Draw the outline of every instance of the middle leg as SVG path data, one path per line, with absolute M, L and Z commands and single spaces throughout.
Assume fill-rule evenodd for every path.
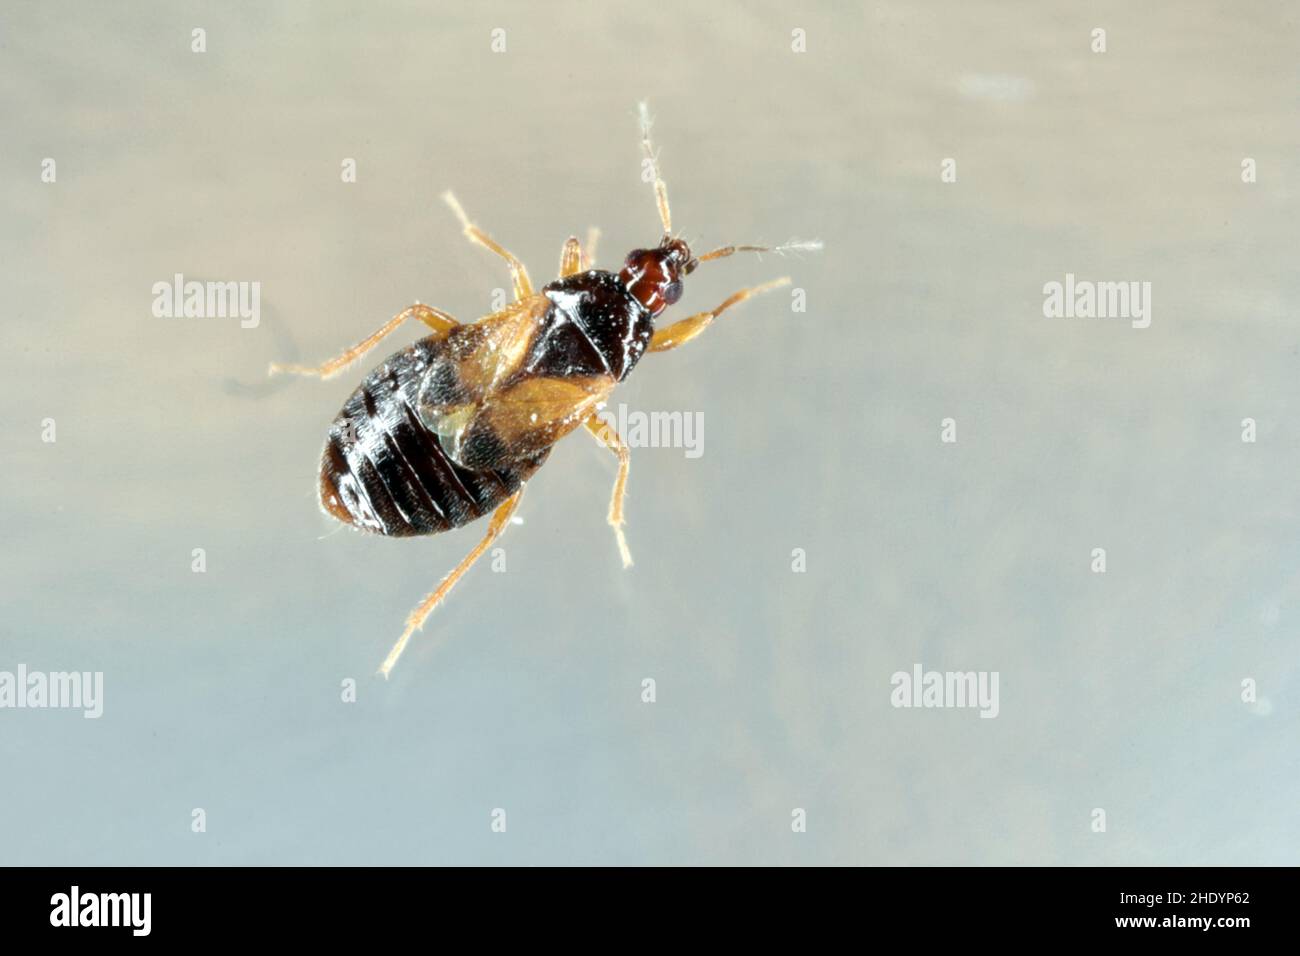
M 567 278 L 580 272 L 583 267 L 583 254 L 581 245 L 576 237 L 570 237 L 565 243 L 562 250 L 559 272 L 559 278 Z
M 598 242 L 601 235 L 601 230 L 596 226 L 589 226 L 587 233 L 587 239 L 586 244 L 583 250 L 583 268 L 588 269 L 594 269 L 596 260 L 596 251 Z
M 516 301 L 534 294 L 526 268 L 520 260 L 490 237 L 487 233 L 471 222 L 459 202 L 451 191 L 443 193 L 443 198 L 453 211 L 461 223 L 464 234 L 471 241 L 482 246 L 505 260 L 508 264 L 511 271 L 513 287 Z
M 587 240 L 585 246 L 575 237 L 571 236 L 566 242 L 562 250 L 559 276 L 563 278 L 574 275 L 584 270 L 589 270 L 595 268 L 595 253 L 600 231 L 597 227 L 593 226 L 588 229 Z

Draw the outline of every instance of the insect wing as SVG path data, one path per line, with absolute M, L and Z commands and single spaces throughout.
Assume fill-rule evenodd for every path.
M 595 412 L 598 406 L 607 399 L 615 384 L 610 376 L 585 377 L 546 377 L 526 378 L 492 396 L 479 413 L 477 426 L 490 429 L 502 446 L 508 449 L 511 460 L 527 457 L 548 447 L 578 427 Z
M 614 387 L 614 379 L 607 374 L 552 376 L 530 370 L 529 359 L 536 349 L 546 350 L 547 318 L 553 303 L 541 294 L 520 301 L 466 328 L 464 345 L 450 351 L 432 369 L 421 399 L 422 414 L 454 463 L 477 472 L 518 462 L 545 450 L 588 418 Z
M 473 347 L 460 363 L 460 382 L 471 394 L 485 398 L 520 370 L 545 323 L 545 317 L 553 305 L 546 296 L 538 294 L 519 301 L 473 325 L 476 333 Z

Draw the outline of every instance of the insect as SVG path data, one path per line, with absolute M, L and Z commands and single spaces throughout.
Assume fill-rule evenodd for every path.
M 319 367 L 273 364 L 270 370 L 330 379 L 411 318 L 424 323 L 433 333 L 392 355 L 362 381 L 331 425 L 320 465 L 319 500 L 326 513 L 354 528 L 386 536 L 433 535 L 489 516 L 485 536 L 408 616 L 405 628 L 379 669 L 387 678 L 415 631 L 510 523 L 528 479 L 542 466 L 557 440 L 582 427 L 619 457 L 608 513 L 624 568 L 632 563 L 622 525 L 631 453 L 619 435 L 596 415 L 617 384 L 624 380 L 645 354 L 673 350 L 698 336 L 724 311 L 753 296 L 789 283 L 785 277 L 734 293 L 715 308 L 657 327 L 656 319 L 683 294 L 683 279 L 702 263 L 744 252 L 782 252 L 818 249 L 821 243 L 794 241 L 781 246 L 725 246 L 696 257 L 684 240 L 673 235 L 667 192 L 650 139 L 650 120 L 645 103 L 640 105 L 641 144 L 664 233 L 656 247 L 631 251 L 617 272 L 594 268 L 594 229 L 585 248 L 571 236 L 561 250 L 559 277 L 535 292 L 524 264 L 471 221 L 451 192 L 444 195 L 468 238 L 506 261 L 512 277 L 514 302 L 471 324 L 462 324 L 444 311 L 418 303 L 402 311 L 366 339 Z

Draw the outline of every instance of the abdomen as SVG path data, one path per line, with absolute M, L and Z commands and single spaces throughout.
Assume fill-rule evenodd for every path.
M 549 448 L 528 459 L 482 471 L 470 471 L 453 463 L 419 415 L 418 395 L 428 367 L 448 344 L 448 338 L 472 326 L 463 326 L 444 338 L 428 337 L 391 356 L 361 383 L 332 424 L 322 458 L 319 490 L 322 508 L 335 518 L 362 530 L 395 537 L 430 534 L 462 526 L 492 511 L 515 491 L 546 460 Z

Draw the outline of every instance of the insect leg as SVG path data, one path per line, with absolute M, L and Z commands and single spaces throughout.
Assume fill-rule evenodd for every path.
M 447 313 L 429 306 L 417 303 L 398 314 L 372 335 L 335 358 L 315 367 L 278 363 L 272 363 L 267 372 L 272 375 L 283 372 L 314 376 L 327 379 L 337 373 L 370 350 L 405 321 L 411 318 L 418 318 L 439 334 L 445 334 L 460 324 Z
M 479 543 L 409 615 L 405 629 L 379 668 L 379 672 L 387 678 L 396 664 L 413 633 L 422 627 L 426 619 L 466 572 L 487 549 L 506 527 L 523 493 L 521 488 L 507 499 L 493 512 L 487 533 Z
M 594 414 L 585 421 L 586 428 L 603 444 L 616 454 L 619 460 L 619 467 L 612 494 L 607 520 L 614 531 L 624 568 L 630 567 L 633 563 L 622 527 L 624 523 L 623 506 L 627 480 L 630 468 L 630 450 L 615 430 Z
M 581 245 L 576 237 L 570 237 L 565 243 L 562 250 L 559 273 L 560 278 L 565 278 L 581 272 L 583 255 Z
M 596 253 L 597 245 L 602 231 L 597 226 L 590 226 L 587 232 L 587 239 L 583 254 L 583 269 L 595 269 Z
M 685 318 L 655 331 L 648 346 L 648 351 L 654 352 L 670 350 L 684 344 L 703 332 L 713 320 L 725 310 L 755 295 L 789 284 L 790 278 L 784 277 L 753 287 L 740 290 L 729 297 L 715 309 Z
M 470 221 L 463 208 L 452 192 L 448 191 L 443 194 L 443 198 L 453 211 L 459 220 L 466 237 L 497 255 L 507 262 L 511 270 L 514 293 L 517 300 L 534 294 L 526 268 L 520 260 L 494 240 L 481 229 Z

